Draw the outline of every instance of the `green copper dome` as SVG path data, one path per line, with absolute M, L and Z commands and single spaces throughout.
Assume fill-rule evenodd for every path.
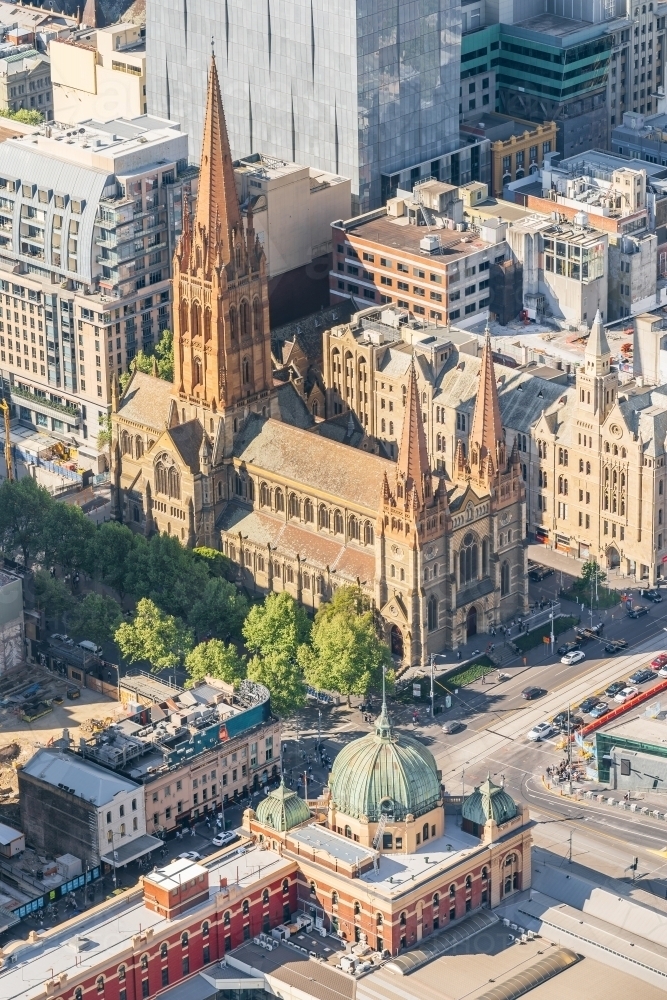
M 285 787 L 283 778 L 279 787 L 268 794 L 258 805 L 256 815 L 259 822 L 268 827 L 278 832 L 286 832 L 310 819 L 310 811 L 304 799 L 300 798 L 296 792 Z
M 482 828 L 488 820 L 493 819 L 499 825 L 513 819 L 517 814 L 516 804 L 510 795 L 501 787 L 492 782 L 489 775 L 486 781 L 476 788 L 464 801 L 462 807 L 462 816 L 463 820 Z
M 342 749 L 334 761 L 329 784 L 332 798 L 338 812 L 362 821 L 378 822 L 382 813 L 387 813 L 389 820 L 402 821 L 410 814 L 416 818 L 433 809 L 441 799 L 440 778 L 433 755 L 419 742 L 404 736 L 395 736 L 392 731 L 385 704 L 376 722 L 375 732 L 354 741 Z

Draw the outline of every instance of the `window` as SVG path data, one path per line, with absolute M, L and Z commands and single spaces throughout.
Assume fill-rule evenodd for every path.
M 98 994 L 102 994 L 104 991 L 104 985 L 105 983 L 104 976 L 100 975 L 96 980 L 96 989 Z
M 631 776 L 631 761 L 628 759 L 621 759 L 621 775 L 626 776 Z

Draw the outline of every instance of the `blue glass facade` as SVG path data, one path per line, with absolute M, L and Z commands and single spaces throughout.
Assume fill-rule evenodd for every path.
M 232 153 L 235 158 L 257 152 L 299 162 L 350 177 L 357 207 L 364 211 L 381 203 L 381 176 L 452 151 L 458 144 L 458 100 L 461 30 L 460 0 L 343 0 L 335 4 L 318 0 L 164 0 L 147 5 L 149 110 L 153 114 L 175 118 L 191 133 L 190 154 L 197 157 L 201 139 L 210 44 L 214 38 Z

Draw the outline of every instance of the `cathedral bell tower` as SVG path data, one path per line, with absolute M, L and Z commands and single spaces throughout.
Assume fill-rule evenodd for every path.
M 600 425 L 604 422 L 617 397 L 618 385 L 618 374 L 611 370 L 611 353 L 605 333 L 599 309 L 592 324 L 584 355 L 584 365 L 578 369 L 576 379 L 579 411 Z
M 268 289 L 264 251 L 254 232 L 250 210 L 245 234 L 236 190 L 234 173 L 215 60 L 212 55 L 209 77 L 196 210 L 193 222 L 184 201 L 183 233 L 174 257 L 174 339 L 175 389 L 180 399 L 207 406 L 213 411 L 224 410 L 268 392 L 272 385 Z

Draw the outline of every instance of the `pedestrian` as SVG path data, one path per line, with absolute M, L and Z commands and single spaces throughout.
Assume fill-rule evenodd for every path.
M 461 659 L 461 651 L 459 650 L 457 650 L 457 660 L 460 661 Z
M 192 826 L 190 831 L 191 835 L 191 837 L 194 837 L 196 835 L 194 826 Z

